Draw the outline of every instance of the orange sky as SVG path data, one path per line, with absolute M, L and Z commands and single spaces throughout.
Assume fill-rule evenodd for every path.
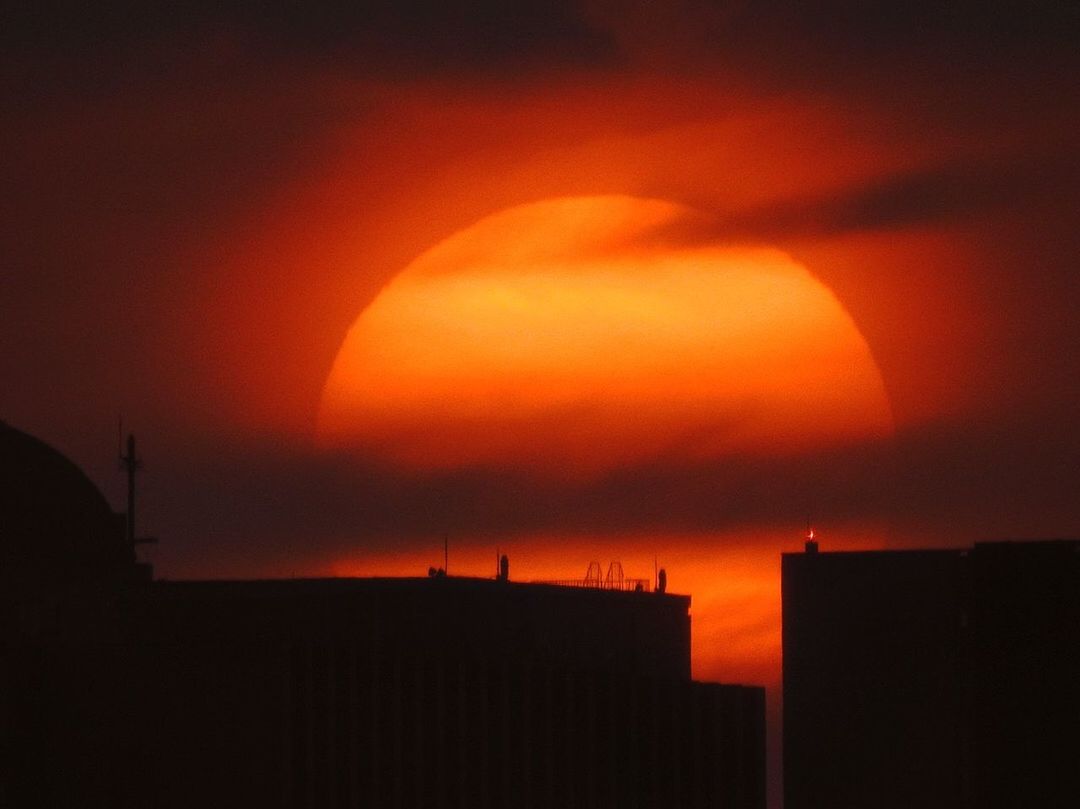
M 852 137 L 852 120 L 837 120 L 830 99 L 742 99 L 713 119 L 692 108 L 694 93 L 643 82 L 618 83 L 576 87 L 520 98 L 443 96 L 439 87 L 405 91 L 375 126 L 337 132 L 319 170 L 289 186 L 241 232 L 255 237 L 224 245 L 222 253 L 205 260 L 225 263 L 228 288 L 192 288 L 202 307 L 210 294 L 249 299 L 258 315 L 248 322 L 201 320 L 196 339 L 211 340 L 222 386 L 230 392 L 222 406 L 236 411 L 245 427 L 258 417 L 279 428 L 311 420 L 313 379 L 329 367 L 312 367 L 311 319 L 334 320 L 344 329 L 381 285 L 431 245 L 477 220 L 514 204 L 567 194 L 630 193 L 687 203 L 709 211 L 708 237 L 779 246 L 806 263 L 829 287 L 832 277 L 859 270 L 847 262 L 896 262 L 897 241 L 890 237 L 887 256 L 871 243 L 854 250 L 842 244 L 866 235 L 773 232 L 769 208 L 840 194 L 935 161 L 933 133 L 913 133 L 901 145 L 889 112 L 856 112 L 857 137 Z M 923 343 L 914 352 L 946 350 L 950 356 L 977 350 L 979 300 L 949 278 L 946 296 L 935 273 L 921 270 L 944 259 L 961 263 L 975 261 L 964 241 L 928 233 L 903 250 L 903 288 L 874 273 L 873 293 L 840 297 L 858 321 L 880 296 L 891 300 L 891 310 L 878 317 L 915 316 L 923 322 L 908 338 Z M 885 377 L 901 379 L 898 392 L 890 391 L 900 418 L 932 418 L 959 396 L 958 407 L 972 402 L 966 395 L 911 367 L 911 355 L 892 353 L 870 324 L 866 330 L 876 357 L 890 365 Z M 594 111 L 613 93 L 625 95 L 616 120 Z M 318 289 L 294 286 L 311 264 L 320 268 Z M 265 335 L 269 328 L 295 330 L 295 344 Z M 694 90 L 728 96 L 729 88 L 706 85 Z M 372 147 L 380 154 L 377 164 L 368 155 Z M 340 292 L 329 302 L 327 288 Z M 309 393 L 299 402 L 297 387 Z
M 120 507 L 123 487 L 115 468 L 115 417 L 122 410 L 145 452 L 143 515 L 159 573 L 174 577 L 425 571 L 449 531 L 463 572 L 485 574 L 496 545 L 512 550 L 512 569 L 523 577 L 580 576 L 588 562 L 621 559 L 629 575 L 650 575 L 654 552 L 668 568 L 673 588 L 694 595 L 694 670 L 699 676 L 776 682 L 778 552 L 797 549 L 810 511 L 827 547 L 955 545 L 986 537 L 1080 533 L 1078 420 L 1077 135 L 1075 32 L 1051 9 L 1026 5 L 1013 16 L 929 5 L 905 12 L 784 14 L 767 4 L 587 2 L 490 19 L 433 7 L 406 19 L 389 10 L 358 22 L 344 6 L 320 19 L 264 9 L 254 17 L 222 9 L 178 28 L 141 7 L 94 24 L 11 22 L 1 58 L 3 215 L 0 219 L 0 418 L 46 439 L 76 459 Z M 626 274 L 658 267 L 656 256 L 707 257 L 713 268 L 762 249 L 780 256 L 841 339 L 863 380 L 879 371 L 885 404 L 872 394 L 864 431 L 824 429 L 864 383 L 803 422 L 763 417 L 753 440 L 715 445 L 674 441 L 680 423 L 716 430 L 716 414 L 740 394 L 774 402 L 799 388 L 781 353 L 806 362 L 829 348 L 779 328 L 775 353 L 745 353 L 747 390 L 737 390 L 702 317 L 690 316 L 684 340 L 635 343 L 636 371 L 592 375 L 623 312 L 673 305 Z M 602 195 L 658 200 L 683 212 L 652 232 L 645 262 L 618 227 L 570 245 L 556 216 L 515 237 L 475 242 L 484 260 L 537 232 L 564 252 L 557 272 L 530 253 L 503 270 L 499 295 L 565 298 L 557 318 L 526 307 L 523 321 L 497 317 L 490 287 L 438 283 L 401 271 L 485 218 L 539 200 Z M 351 329 L 360 345 L 393 346 L 397 364 L 358 363 L 356 386 L 374 369 L 387 384 L 358 400 L 379 416 L 382 441 L 314 442 L 325 385 Z M 551 419 L 525 443 L 509 420 L 478 450 L 486 418 L 448 440 L 453 420 L 517 389 L 547 407 L 554 391 L 601 400 L 589 418 Z M 502 367 L 483 349 L 514 323 L 540 331 L 575 319 L 592 327 L 581 353 L 549 329 L 537 364 L 488 382 Z M 441 397 L 442 415 L 407 405 L 409 394 L 438 395 L 430 376 L 465 351 L 474 370 L 467 397 Z M 473 340 L 445 341 L 436 353 L 409 353 L 409 335 L 421 325 L 432 340 L 472 313 Z M 682 313 L 720 290 L 679 265 Z M 645 418 L 624 430 L 607 390 L 632 391 Z M 443 322 L 405 311 L 423 297 L 456 297 Z M 606 300 L 602 319 L 582 321 L 565 296 Z M 656 438 L 648 453 L 611 450 L 645 436 Z M 705 367 L 716 384 L 695 390 L 693 369 Z M 650 373 L 678 377 L 675 384 L 650 387 Z M 551 475 L 569 463 L 588 474 Z M 609 449 L 591 452 L 597 429 Z M 884 406 L 895 429 L 879 430 Z
M 351 328 L 328 377 L 319 415 L 319 441 L 324 451 L 373 456 L 417 474 L 490 466 L 568 481 L 599 477 L 652 462 L 721 464 L 734 455 L 786 456 L 853 441 L 889 439 L 894 430 L 880 373 L 861 334 L 829 291 L 786 255 L 762 247 L 671 243 L 671 234 L 693 222 L 695 212 L 662 201 L 612 196 L 561 198 L 501 211 L 428 250 L 385 287 Z M 792 546 L 791 524 L 766 531 L 605 537 L 502 534 L 497 542 L 520 549 L 527 577 L 557 579 L 579 575 L 566 569 L 575 556 L 596 552 L 645 569 L 649 551 L 662 554 L 685 592 L 694 594 L 694 659 L 700 677 L 778 683 L 779 614 L 777 550 Z M 368 559 L 354 553 L 331 565 L 334 572 L 414 574 L 425 569 L 425 559 L 411 551 Z M 462 571 L 482 574 L 484 550 L 466 536 Z M 863 526 L 862 543 L 881 543 L 881 529 Z

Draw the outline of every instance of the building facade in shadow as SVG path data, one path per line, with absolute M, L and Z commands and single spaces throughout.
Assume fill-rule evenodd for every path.
M 232 581 L 153 581 L 126 543 L 123 523 L 74 465 L 38 441 L 0 424 L 0 463 L 11 497 L 0 501 L 0 633 L 1 804 L 5 806 L 245 807 L 764 807 L 764 689 L 693 682 L 690 677 L 690 597 L 656 592 L 482 579 L 446 577 Z M 35 468 L 30 484 L 19 468 Z
M 867 807 L 1016 808 L 1064 809 L 1080 802 L 1080 621 L 1080 541 L 983 542 L 964 550 L 821 553 L 811 541 L 804 553 L 782 556 L 783 617 L 784 769 L 785 809 Z

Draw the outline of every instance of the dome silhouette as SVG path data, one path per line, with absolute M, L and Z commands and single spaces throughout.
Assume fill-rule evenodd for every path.
M 114 512 L 102 494 L 77 465 L 62 454 L 42 441 L 0 421 L 0 567 L 10 569 L 34 569 L 102 571 L 130 566 L 134 562 L 133 553 L 124 542 L 124 516 Z

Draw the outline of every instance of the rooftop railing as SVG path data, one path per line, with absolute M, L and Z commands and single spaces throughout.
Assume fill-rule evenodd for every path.
M 574 579 L 548 580 L 534 580 L 529 583 L 557 586 L 604 590 L 636 592 L 647 592 L 652 590 L 651 580 L 638 578 L 623 578 L 618 580 Z

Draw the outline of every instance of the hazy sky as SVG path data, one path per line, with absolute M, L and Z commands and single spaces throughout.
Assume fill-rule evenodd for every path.
M 778 552 L 796 549 L 809 510 L 826 546 L 960 544 L 987 537 L 1080 534 L 1078 191 L 1080 12 L 1074 3 L 910 3 L 883 10 L 865 4 L 707 3 L 392 3 L 306 4 L 27 3 L 4 14 L 0 54 L 0 418 L 47 440 L 74 458 L 122 509 L 114 445 L 117 413 L 138 433 L 145 457 L 143 529 L 162 538 L 153 558 L 161 575 L 200 576 L 423 570 L 445 531 L 482 575 L 497 543 L 514 549 L 526 572 L 577 574 L 595 556 L 622 558 L 629 575 L 650 575 L 653 553 L 667 559 L 674 589 L 696 588 L 695 672 L 706 677 L 775 679 Z M 810 269 L 848 311 L 881 369 L 896 435 L 801 452 L 747 454 L 706 461 L 677 455 L 626 465 L 600 477 L 537 480 L 514 462 L 427 471 L 395 467 L 384 459 L 315 450 L 312 440 L 322 388 L 346 333 L 366 305 L 402 268 L 441 240 L 506 207 L 554 197 L 619 193 L 676 202 L 701 214 L 682 241 L 778 248 Z M 717 604 L 738 601 L 742 618 L 722 622 Z M 708 589 L 711 565 L 725 565 L 724 586 Z

